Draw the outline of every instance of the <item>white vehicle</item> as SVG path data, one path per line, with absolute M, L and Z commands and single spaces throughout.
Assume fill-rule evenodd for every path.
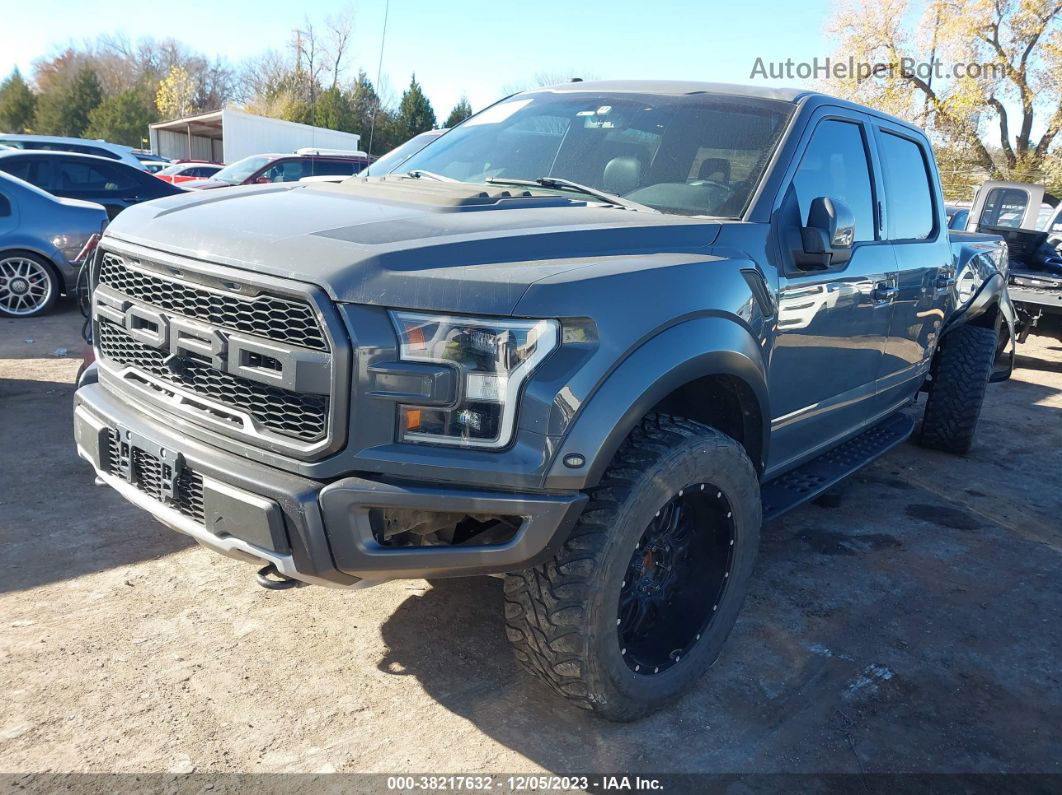
M 65 151 L 104 157 L 119 161 L 142 170 L 146 170 L 144 165 L 134 154 L 132 147 L 114 144 L 98 139 L 84 139 L 71 137 L 0 133 L 0 145 L 17 149 L 32 150 Z

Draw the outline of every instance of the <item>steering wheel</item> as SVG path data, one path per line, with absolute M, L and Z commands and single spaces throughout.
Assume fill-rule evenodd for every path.
M 733 192 L 733 188 L 724 183 L 709 179 L 698 179 L 686 183 L 692 186 L 706 186 L 714 188 L 722 192 L 724 202 Z

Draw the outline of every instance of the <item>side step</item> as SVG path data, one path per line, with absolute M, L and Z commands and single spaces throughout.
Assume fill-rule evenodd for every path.
M 911 416 L 897 412 L 857 436 L 775 479 L 761 486 L 761 499 L 764 522 L 772 521 L 788 511 L 814 498 L 907 439 L 913 431 L 915 423 Z

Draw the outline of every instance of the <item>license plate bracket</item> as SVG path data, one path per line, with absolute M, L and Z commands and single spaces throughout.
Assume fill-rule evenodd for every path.
M 180 452 L 168 449 L 160 444 L 129 429 L 118 426 L 115 430 L 118 441 L 118 459 L 115 469 L 120 477 L 167 504 L 172 504 L 177 500 L 178 484 L 185 465 L 184 458 Z M 135 463 L 138 459 L 137 451 L 158 461 L 158 493 L 155 494 L 151 483 L 145 478 L 142 466 Z

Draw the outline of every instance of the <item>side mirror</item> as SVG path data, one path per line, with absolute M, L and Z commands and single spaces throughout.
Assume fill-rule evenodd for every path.
M 839 200 L 828 197 L 816 197 L 811 203 L 807 225 L 801 229 L 802 252 L 796 252 L 796 264 L 802 268 L 810 270 L 824 270 L 846 263 L 851 257 L 851 250 L 855 237 L 855 221 L 854 216 L 847 206 Z

